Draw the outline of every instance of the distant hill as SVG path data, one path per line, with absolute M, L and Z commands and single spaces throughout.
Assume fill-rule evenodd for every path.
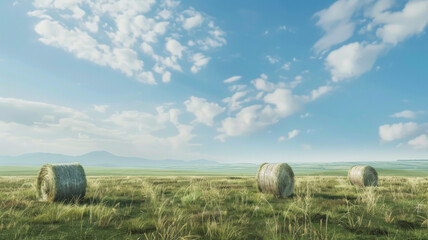
M 213 161 L 201 160 L 186 161 L 169 159 L 165 160 L 150 160 L 142 158 L 118 156 L 105 151 L 95 151 L 79 156 L 73 156 L 49 153 L 34 153 L 15 156 L 0 156 L 0 166 L 9 166 L 22 167 L 41 166 L 47 163 L 68 163 L 79 162 L 85 167 L 128 168 L 171 170 L 209 172 L 213 172 L 221 174 L 232 173 L 241 174 L 245 173 L 253 176 L 257 171 L 259 164 L 249 163 L 221 163 Z M 314 174 L 319 173 L 336 175 L 340 172 L 340 175 L 346 175 L 349 168 L 354 165 L 370 165 L 385 174 L 387 172 L 392 175 L 410 175 L 417 172 L 422 176 L 428 175 L 428 160 L 419 160 L 376 161 L 366 162 L 319 162 L 315 163 L 301 162 L 288 162 L 296 174 Z M 262 160 L 268 162 L 268 160 Z
M 105 151 L 95 151 L 79 156 L 72 156 L 60 154 L 46 153 L 34 153 L 15 156 L 0 156 L 0 166 L 40 166 L 47 163 L 69 163 L 78 162 L 85 166 L 110 167 L 128 167 L 151 168 L 157 168 L 162 169 L 166 168 L 171 169 L 180 169 L 184 168 L 189 169 L 196 167 L 211 166 L 209 167 L 222 166 L 223 164 L 214 161 L 204 160 L 185 161 L 181 160 L 151 160 L 135 157 L 128 157 L 118 156 Z

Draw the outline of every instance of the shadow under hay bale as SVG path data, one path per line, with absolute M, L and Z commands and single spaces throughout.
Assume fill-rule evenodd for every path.
M 263 163 L 259 168 L 256 176 L 258 185 L 258 188 L 260 192 L 273 194 L 276 197 L 287 197 L 293 194 L 294 186 L 294 173 L 292 169 L 289 165 L 285 163 L 279 164 L 275 164 Z
M 86 176 L 83 167 L 78 163 L 74 163 L 70 164 L 47 164 L 43 165 L 38 174 L 37 182 L 36 186 L 37 190 L 37 196 L 40 201 L 52 202 L 57 201 L 69 201 L 82 199 L 85 196 L 87 183 Z
M 351 184 L 353 185 L 357 185 L 362 187 L 369 186 L 377 186 L 378 180 L 378 176 L 377 172 L 373 167 L 369 166 L 353 166 L 349 169 L 348 174 L 348 178 Z

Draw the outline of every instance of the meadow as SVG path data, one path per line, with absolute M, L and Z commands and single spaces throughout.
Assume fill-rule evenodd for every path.
M 87 194 L 83 201 L 67 203 L 45 203 L 36 201 L 35 188 L 35 177 L 1 176 L 0 181 L 0 239 L 266 239 L 270 240 L 281 239 L 428 239 L 428 177 L 400 177 L 380 176 L 378 187 L 362 188 L 350 185 L 345 176 L 296 176 L 295 194 L 289 198 L 276 198 L 258 192 L 255 178 L 246 176 L 107 176 L 89 176 Z

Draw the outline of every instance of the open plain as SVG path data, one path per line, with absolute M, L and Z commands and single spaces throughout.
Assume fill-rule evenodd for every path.
M 20 177 L 2 176 L 0 180 L 0 239 L 376 239 L 428 239 L 428 177 L 380 177 L 378 187 L 362 188 L 350 185 L 345 176 L 297 176 L 294 194 L 289 198 L 276 198 L 258 192 L 255 177 L 217 176 L 178 176 L 174 177 L 160 176 L 131 177 L 119 176 L 89 176 L 86 196 L 82 202 L 63 203 L 46 203 L 36 201 L 35 177 Z

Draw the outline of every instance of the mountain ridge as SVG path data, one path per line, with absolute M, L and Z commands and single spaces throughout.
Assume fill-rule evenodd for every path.
M 161 160 L 151 160 L 143 158 L 119 156 L 107 151 L 93 151 L 81 155 L 73 156 L 55 153 L 44 153 L 40 152 L 24 154 L 16 156 L 0 156 L 0 166 L 37 166 L 49 163 L 55 164 L 60 163 L 67 163 L 78 162 L 85 166 L 112 167 L 132 167 L 155 168 L 180 168 L 184 166 L 188 167 L 195 164 L 200 165 L 219 166 L 224 165 L 219 162 L 201 159 L 188 161 L 167 159 Z

